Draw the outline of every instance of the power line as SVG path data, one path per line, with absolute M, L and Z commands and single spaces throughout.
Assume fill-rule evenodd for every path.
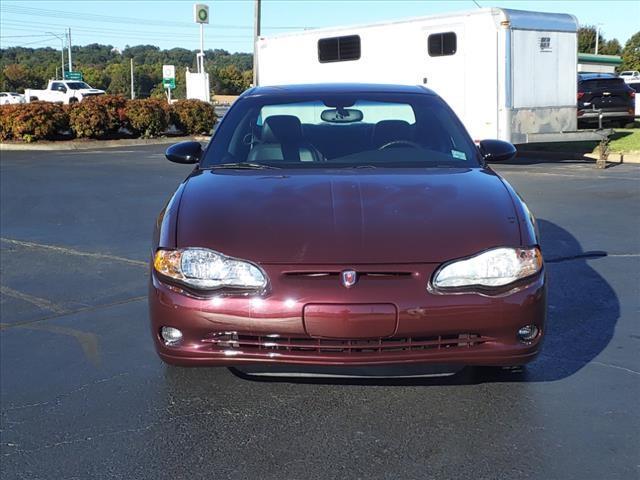
M 107 33 L 124 33 L 128 35 L 144 34 L 146 35 L 167 36 L 167 30 L 159 31 L 146 30 L 138 32 L 134 32 L 126 28 L 122 29 L 98 27 L 89 27 L 82 25 L 67 22 L 63 24 L 59 23 L 15 20 L 5 20 L 0 23 L 9 26 L 21 26 L 19 27 L 41 26 L 49 28 L 65 28 L 70 27 L 76 30 L 81 31 Z M 221 38 L 251 38 L 249 34 L 241 35 L 226 34 L 222 35 L 219 34 L 214 37 Z M 189 37 L 198 38 L 198 33 L 180 33 L 180 37 Z M 34 28 L 33 30 L 38 30 L 38 28 Z
M 126 23 L 138 25 L 171 27 L 178 28 L 193 28 L 193 23 L 182 21 L 169 21 L 105 15 L 75 12 L 65 12 L 57 10 L 53 10 L 11 5 L 2 5 L 1 10 L 5 12 L 19 15 L 38 16 L 43 16 L 50 18 L 75 19 L 85 21 L 92 21 L 104 23 L 115 23 L 119 24 Z M 315 28 L 308 25 L 304 26 L 296 25 L 290 26 L 264 26 L 263 29 L 280 30 L 289 30 Z M 211 24 L 211 28 L 252 30 L 253 26 L 241 25 L 233 25 Z
M 166 35 L 167 32 L 158 32 L 148 31 L 132 32 L 129 30 L 107 29 L 101 28 L 90 28 L 79 26 L 73 24 L 67 25 L 37 22 L 24 22 L 4 21 L 2 25 L 13 30 L 40 32 L 45 28 L 56 29 L 56 28 L 63 29 L 69 26 L 78 34 L 85 36 L 89 35 L 94 36 L 97 32 L 100 36 L 133 39 L 137 38 L 157 40 L 160 35 Z M 246 39 L 250 41 L 250 35 L 215 35 L 212 40 Z M 198 38 L 198 34 L 179 34 L 182 39 L 194 40 Z
M 0 35 L 0 38 L 22 38 L 26 37 L 30 38 L 37 37 L 50 37 L 52 36 L 47 34 L 44 34 L 40 35 Z

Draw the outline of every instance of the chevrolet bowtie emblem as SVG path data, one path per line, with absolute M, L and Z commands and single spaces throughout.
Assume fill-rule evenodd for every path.
M 349 288 L 353 286 L 357 281 L 357 273 L 353 270 L 346 270 L 341 272 L 341 280 L 344 287 Z

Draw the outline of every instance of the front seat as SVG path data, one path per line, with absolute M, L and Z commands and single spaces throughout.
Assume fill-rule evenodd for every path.
M 374 148 L 379 148 L 391 142 L 404 140 L 405 141 L 413 141 L 414 138 L 412 126 L 407 122 L 402 120 L 382 120 L 374 125 L 372 142 Z
M 290 115 L 274 115 L 266 118 L 262 127 L 261 142 L 253 146 L 248 156 L 248 162 L 264 161 L 307 162 L 317 162 L 324 161 L 322 154 L 310 143 L 304 138 L 301 123 L 298 117 Z

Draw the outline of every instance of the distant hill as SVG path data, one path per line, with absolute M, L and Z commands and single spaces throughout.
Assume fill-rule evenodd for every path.
M 109 93 L 130 95 L 130 59 L 133 58 L 136 97 L 163 96 L 162 81 L 162 64 L 171 64 L 176 66 L 176 89 L 173 93 L 174 98 L 183 98 L 185 94 L 184 72 L 186 67 L 196 72 L 196 51 L 179 48 L 164 50 L 152 45 L 128 46 L 120 52 L 111 45 L 92 44 L 84 46 L 76 46 L 72 48 L 73 69 L 82 72 L 86 82 L 94 87 L 104 89 Z M 39 48 L 9 47 L 0 50 L 0 90 L 21 92 L 26 88 L 44 88 L 48 80 L 60 75 L 61 63 L 60 51 L 49 47 Z M 252 80 L 252 69 L 253 55 L 249 53 L 233 53 L 220 49 L 205 51 L 206 69 L 210 75 L 212 89 L 216 94 L 235 95 L 248 88 Z M 65 69 L 68 63 L 67 55 L 65 50 Z

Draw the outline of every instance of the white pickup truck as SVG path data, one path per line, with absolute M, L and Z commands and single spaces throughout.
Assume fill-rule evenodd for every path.
M 32 89 L 25 89 L 25 97 L 28 102 L 37 100 L 67 104 L 79 102 L 89 96 L 102 95 L 107 93 L 103 90 L 93 88 L 83 81 L 71 80 L 50 80 L 46 89 L 42 90 Z

